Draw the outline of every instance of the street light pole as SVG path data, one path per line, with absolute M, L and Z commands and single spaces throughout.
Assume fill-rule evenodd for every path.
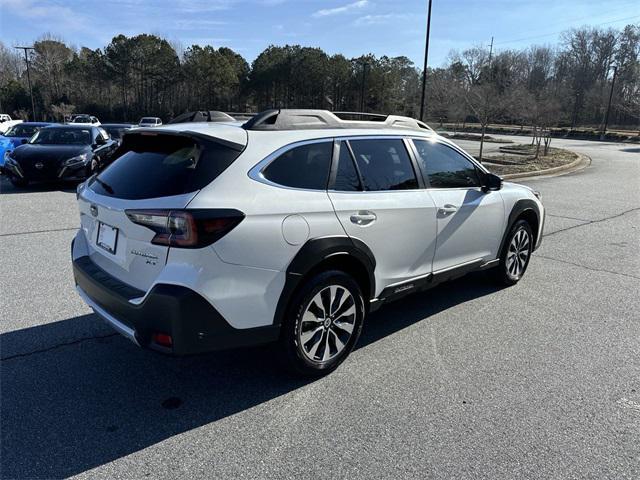
M 25 59 L 27 70 L 28 83 L 30 94 L 31 101 L 32 105 L 32 109 L 33 121 L 37 120 L 36 115 L 35 105 L 32 88 L 32 85 L 30 77 L 30 71 L 28 55 L 28 50 L 32 50 L 36 51 L 34 47 L 25 47 L 17 46 L 13 48 L 20 49 L 24 50 Z
M 432 4 L 432 0 L 428 0 L 428 4 L 427 25 L 425 46 L 424 65 L 422 75 L 422 88 L 420 108 L 420 120 L 423 121 L 424 114 L 424 110 L 426 87 L 426 80 L 428 60 L 429 41 L 430 35 L 431 11 Z
M 613 66 L 614 73 L 613 74 L 610 92 L 605 118 L 603 130 L 601 134 L 601 140 L 603 140 L 607 130 L 612 99 L 617 72 L 617 66 Z

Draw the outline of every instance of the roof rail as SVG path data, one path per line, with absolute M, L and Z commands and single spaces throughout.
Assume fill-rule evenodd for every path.
M 347 120 L 361 118 L 359 119 L 371 118 L 374 122 L 375 120 L 384 121 L 388 116 L 388 115 L 372 113 L 361 112 L 341 111 L 332 111 L 332 113 L 338 117 L 343 120 Z
M 236 120 L 240 118 L 250 118 L 255 116 L 259 113 L 253 112 L 223 112 L 226 114 L 236 119 Z
M 408 129 L 434 131 L 423 122 L 404 116 L 374 114 L 359 112 L 331 112 L 327 110 L 301 109 L 270 109 L 257 114 L 241 126 L 247 130 L 260 130 L 264 131 L 324 129 L 352 129 L 359 128 L 363 129 L 390 128 L 396 127 Z M 369 117 L 373 120 L 345 120 L 339 116 Z

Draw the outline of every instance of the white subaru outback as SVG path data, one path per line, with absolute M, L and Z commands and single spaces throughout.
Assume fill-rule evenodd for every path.
M 537 193 L 521 185 L 504 183 L 454 144 L 432 132 L 424 123 L 406 117 L 390 116 L 374 121 L 347 120 L 325 110 L 279 110 L 264 111 L 246 122 L 186 123 L 130 131 L 125 136 L 116 161 L 78 187 L 81 227 L 72 244 L 74 277 L 80 297 L 100 316 L 137 345 L 177 355 L 278 341 L 284 358 L 301 374 L 324 374 L 336 368 L 355 347 L 366 315 L 387 302 L 479 269 L 491 269 L 498 280 L 510 286 L 521 279 L 542 236 L 544 210 Z

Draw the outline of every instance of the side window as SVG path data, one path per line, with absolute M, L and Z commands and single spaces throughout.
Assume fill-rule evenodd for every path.
M 364 183 L 364 190 L 370 191 L 418 189 L 418 182 L 412 164 L 402 140 L 398 139 L 364 139 L 362 140 L 353 140 L 349 142 L 353 150 L 358 167 Z
M 340 144 L 340 151 L 337 168 L 335 182 L 333 188 L 336 191 L 360 191 L 361 189 L 360 181 L 350 152 L 347 143 L 343 141 Z
M 304 145 L 290 149 L 271 162 L 261 173 L 268 180 L 279 185 L 296 188 L 320 190 L 326 190 L 333 148 L 333 142 L 324 142 Z
M 429 183 L 431 188 L 461 188 L 476 187 L 481 186 L 476 168 L 469 160 L 452 148 L 443 144 L 431 142 L 426 140 L 414 140 L 413 141 L 418 153 L 418 160 L 423 173 L 428 177 Z

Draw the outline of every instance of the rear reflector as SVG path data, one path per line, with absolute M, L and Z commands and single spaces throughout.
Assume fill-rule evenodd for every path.
M 200 248 L 210 245 L 225 235 L 239 224 L 244 219 L 244 214 L 238 210 L 230 209 L 195 209 L 193 210 L 127 210 L 126 214 L 132 222 L 146 227 L 157 233 L 152 240 L 152 244 L 184 248 Z
M 171 348 L 172 346 L 172 338 L 170 335 L 163 333 L 157 333 L 157 332 L 152 334 L 152 341 L 157 344 L 164 347 Z

